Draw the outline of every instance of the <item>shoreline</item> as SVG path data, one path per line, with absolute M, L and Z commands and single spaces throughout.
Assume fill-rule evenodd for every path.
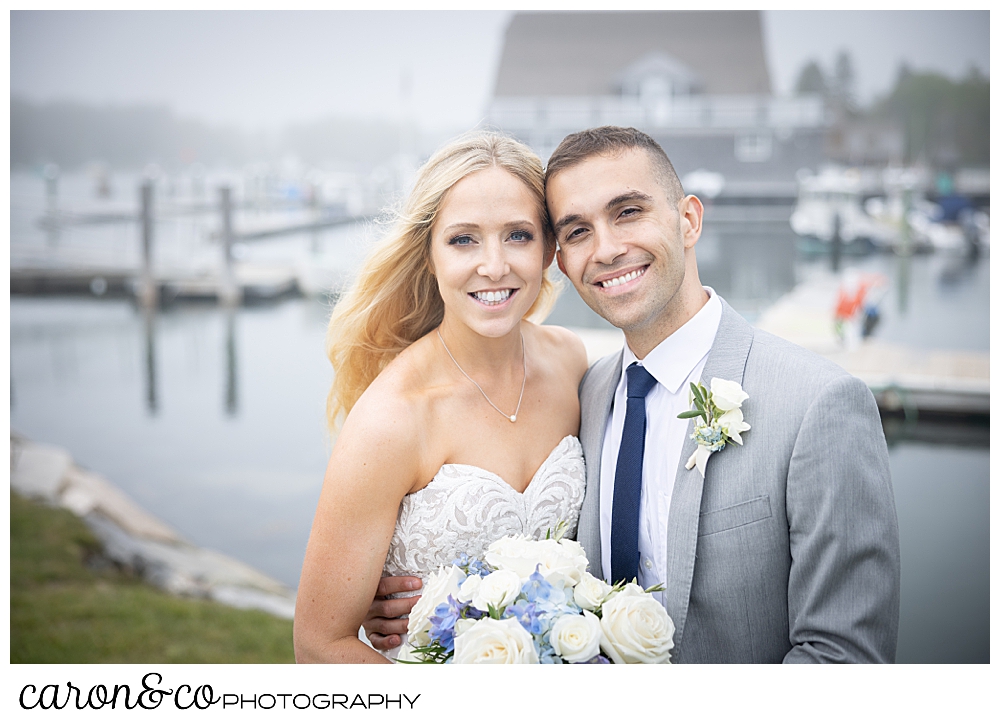
M 146 511 L 104 477 L 76 465 L 68 451 L 58 447 L 34 442 L 12 431 L 10 437 L 10 488 L 21 495 L 69 510 L 84 522 L 104 546 L 103 557 L 115 565 L 131 571 L 156 587 L 178 596 L 207 599 L 238 609 L 257 609 L 287 620 L 294 618 L 295 591 L 244 563 L 216 551 L 194 545 L 164 523 Z

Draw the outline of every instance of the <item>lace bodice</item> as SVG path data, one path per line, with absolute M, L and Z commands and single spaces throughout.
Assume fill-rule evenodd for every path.
M 581 445 L 576 437 L 566 436 L 553 450 L 537 470 L 524 493 L 519 493 L 496 474 L 474 466 L 462 464 L 445 464 L 425 488 L 403 497 L 384 569 L 384 575 L 413 575 L 425 580 L 442 566 L 449 564 L 462 553 L 480 557 L 491 543 L 504 536 L 514 534 L 539 537 L 561 520 L 569 524 L 568 536 L 575 535 L 580 508 L 584 499 L 585 471 Z

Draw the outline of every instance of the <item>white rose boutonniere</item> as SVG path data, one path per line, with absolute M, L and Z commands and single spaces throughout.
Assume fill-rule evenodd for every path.
M 686 463 L 686 468 L 690 469 L 696 466 L 704 478 L 708 459 L 712 453 L 722 450 L 727 443 L 743 444 L 741 433 L 748 431 L 751 426 L 744 420 L 741 405 L 750 397 L 737 382 L 717 378 L 712 378 L 710 391 L 700 384 L 691 383 L 690 401 L 694 408 L 677 416 L 682 419 L 699 417 L 703 420 L 697 423 L 691 436 L 697 444 L 697 448 Z

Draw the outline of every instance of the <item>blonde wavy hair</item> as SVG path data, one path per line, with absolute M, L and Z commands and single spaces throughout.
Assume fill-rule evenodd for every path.
M 504 169 L 523 182 L 536 200 L 543 229 L 546 254 L 553 252 L 555 245 L 545 204 L 543 166 L 537 155 L 524 144 L 496 132 L 480 131 L 461 136 L 436 152 L 419 171 L 413 188 L 388 233 L 367 257 L 357 277 L 332 310 L 326 337 L 326 351 L 334 369 L 334 380 L 327 399 L 327 423 L 333 434 L 373 380 L 402 350 L 438 326 L 443 319 L 444 307 L 430 263 L 431 230 L 446 193 L 457 183 L 474 172 L 493 167 Z M 539 322 L 545 319 L 560 291 L 544 269 L 540 293 L 524 318 Z

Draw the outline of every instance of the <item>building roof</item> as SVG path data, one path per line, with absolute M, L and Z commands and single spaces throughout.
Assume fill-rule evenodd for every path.
M 623 73 L 636 62 L 657 53 L 674 59 L 698 77 L 701 92 L 712 94 L 770 94 L 771 89 L 765 56 L 759 11 L 644 11 L 610 12 L 582 11 L 578 12 L 531 12 L 515 14 L 507 29 L 493 96 L 584 96 L 616 94 L 620 91 Z

